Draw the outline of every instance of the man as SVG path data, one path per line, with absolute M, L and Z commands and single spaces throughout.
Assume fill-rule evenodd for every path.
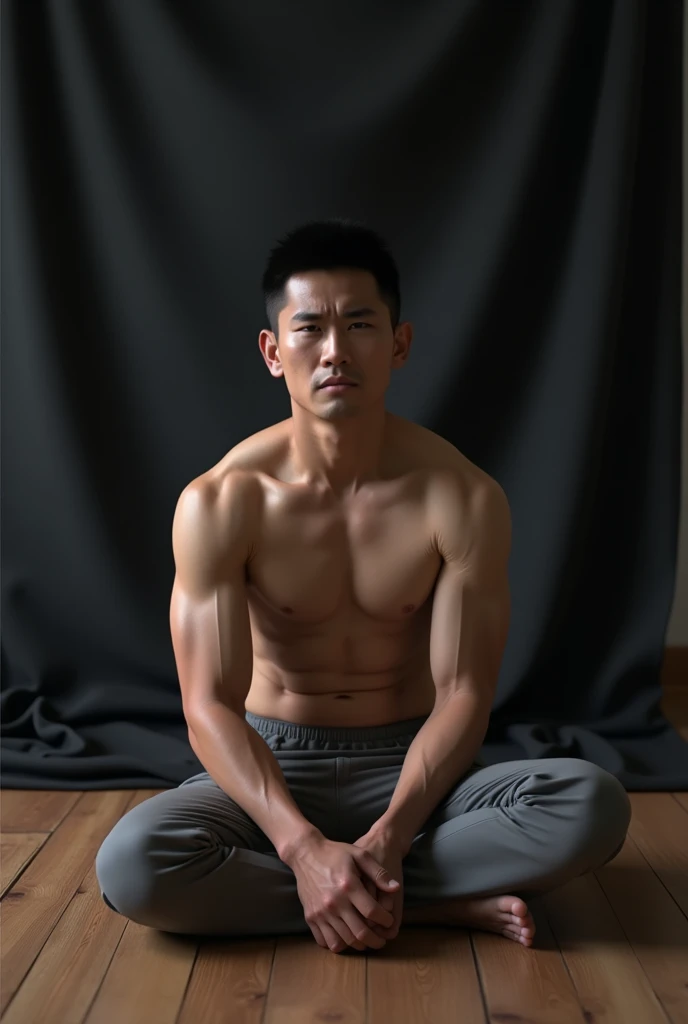
M 612 860 L 623 844 L 630 819 L 629 797 L 614 775 L 576 757 L 512 761 L 484 767 L 475 761 L 486 732 L 509 626 L 510 509 L 497 482 L 435 433 L 384 409 L 390 373 L 408 361 L 413 326 L 400 320 L 399 280 L 395 262 L 376 233 L 347 220 L 308 223 L 288 234 L 271 252 L 263 281 L 270 328 L 259 332 L 259 349 L 272 376 L 286 379 L 293 415 L 243 440 L 183 490 L 175 511 L 172 534 L 176 573 L 170 607 L 170 625 L 190 743 L 206 771 L 139 804 L 122 817 L 99 850 L 96 867 L 103 896 L 115 910 L 141 923 L 176 932 L 251 935 L 310 930 L 320 945 L 336 952 L 381 948 L 407 922 L 488 929 L 530 947 L 536 929 L 525 899 Z

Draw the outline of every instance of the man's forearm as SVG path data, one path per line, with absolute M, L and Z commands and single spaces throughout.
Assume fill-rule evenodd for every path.
M 415 736 L 407 752 L 397 784 L 388 808 L 368 832 L 377 833 L 395 845 L 405 857 L 414 839 L 431 813 L 471 765 L 482 744 L 489 722 L 490 708 L 472 693 L 466 691 L 455 695 L 429 717 Z
M 290 793 L 279 764 L 265 741 L 240 715 L 220 702 L 207 706 L 202 716 L 198 715 L 188 725 L 191 746 L 206 770 L 217 783 L 253 820 L 271 840 L 281 860 L 288 863 L 294 853 L 304 844 L 313 839 L 322 838 L 322 833 L 303 816 Z

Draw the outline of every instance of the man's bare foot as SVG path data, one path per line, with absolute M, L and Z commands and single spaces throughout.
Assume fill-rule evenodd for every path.
M 410 908 L 404 911 L 404 922 L 420 924 L 443 924 L 492 931 L 531 947 L 535 931 L 534 920 L 524 901 L 518 897 L 506 895 L 488 897 L 450 900 L 426 907 Z

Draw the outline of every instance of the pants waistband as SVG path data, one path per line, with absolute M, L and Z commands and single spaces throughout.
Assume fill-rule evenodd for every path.
M 245 714 L 246 722 L 262 735 L 266 736 L 275 733 L 279 733 L 291 739 L 313 740 L 324 743 L 366 742 L 415 735 L 427 719 L 427 715 L 376 726 L 362 727 L 342 727 L 308 726 L 286 721 L 259 716 L 247 711 Z

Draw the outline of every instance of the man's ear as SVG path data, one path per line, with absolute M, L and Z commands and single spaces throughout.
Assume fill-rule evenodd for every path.
M 270 330 L 265 329 L 260 332 L 258 342 L 261 353 L 265 362 L 273 377 L 283 377 L 284 373 L 279 354 L 278 342 L 274 333 Z
M 394 332 L 394 343 L 392 363 L 392 368 L 397 368 L 403 365 L 408 358 L 411 345 L 413 338 L 413 328 L 411 322 L 406 321 L 399 324 Z

